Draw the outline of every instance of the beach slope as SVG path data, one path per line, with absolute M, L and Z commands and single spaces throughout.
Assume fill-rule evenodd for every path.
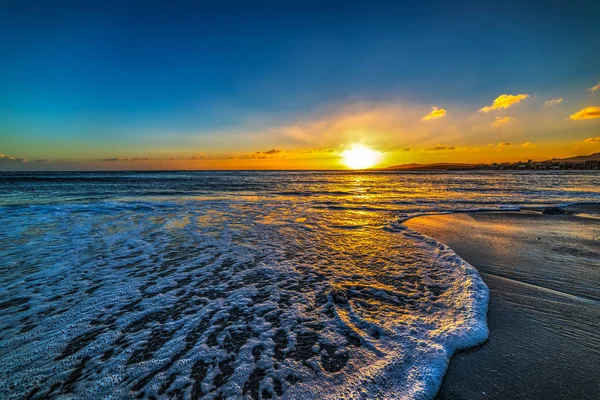
M 438 394 L 438 399 L 595 399 L 600 398 L 600 382 L 597 371 L 600 360 L 600 223 L 598 206 L 576 206 L 568 208 L 570 215 L 545 215 L 534 212 L 494 212 L 427 216 L 415 218 L 404 223 L 407 227 L 447 244 L 460 256 L 476 268 L 490 289 L 490 304 L 488 318 L 490 340 L 478 348 L 457 353 L 453 358 Z

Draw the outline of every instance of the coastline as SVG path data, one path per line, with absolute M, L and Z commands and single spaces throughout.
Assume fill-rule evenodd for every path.
M 599 392 L 596 367 L 600 362 L 600 337 L 593 321 L 600 321 L 600 268 L 597 258 L 600 253 L 600 204 L 576 204 L 565 207 L 569 215 L 547 215 L 534 211 L 505 211 L 461 213 L 419 216 L 402 223 L 412 230 L 433 238 L 447 245 L 476 269 L 490 290 L 490 301 L 488 313 L 489 341 L 475 348 L 456 353 L 451 360 L 436 399 L 469 399 L 510 398 L 545 399 L 556 398 L 587 399 L 598 398 Z

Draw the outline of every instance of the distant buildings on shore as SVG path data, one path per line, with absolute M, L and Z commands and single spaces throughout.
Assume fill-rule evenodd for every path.
M 509 163 L 507 162 L 503 163 L 481 164 L 474 165 L 472 169 L 483 170 L 600 170 L 600 160 L 590 160 L 578 162 L 574 161 L 568 161 L 556 159 L 557 160 L 552 160 L 537 162 L 538 161 L 529 160 L 526 162 L 521 161 Z
M 377 169 L 384 171 L 427 171 L 442 170 L 446 171 L 455 170 L 600 170 L 600 152 L 588 155 L 584 155 L 561 159 L 556 158 L 545 161 L 535 161 L 530 159 L 526 161 L 494 163 L 488 164 L 446 163 L 419 164 L 415 163 L 390 166 L 383 169 Z

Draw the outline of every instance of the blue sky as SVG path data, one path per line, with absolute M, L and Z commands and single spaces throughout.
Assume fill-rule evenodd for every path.
M 76 152 L 84 158 L 137 152 L 173 154 L 192 147 L 215 152 L 264 150 L 269 141 L 256 139 L 256 134 L 305 121 L 329 118 L 351 104 L 371 108 L 394 103 L 428 108 L 435 106 L 477 110 L 502 94 L 530 93 L 541 98 L 565 97 L 577 102 L 573 109 L 591 105 L 597 100 L 585 91 L 600 81 L 600 31 L 597 17 L 600 4 L 594 1 L 432 2 L 421 4 L 414 2 L 182 2 L 4 1 L 0 6 L 0 119 L 0 153 L 44 158 L 44 149 L 55 159 Z M 290 144 L 273 134 L 270 140 L 274 147 Z M 587 124 L 583 137 L 597 131 L 598 123 Z

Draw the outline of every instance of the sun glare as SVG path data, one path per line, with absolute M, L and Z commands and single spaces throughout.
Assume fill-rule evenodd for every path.
M 353 146 L 351 149 L 347 150 L 342 153 L 343 159 L 346 166 L 352 169 L 363 169 L 371 167 L 376 164 L 379 160 L 381 153 L 363 146 Z

